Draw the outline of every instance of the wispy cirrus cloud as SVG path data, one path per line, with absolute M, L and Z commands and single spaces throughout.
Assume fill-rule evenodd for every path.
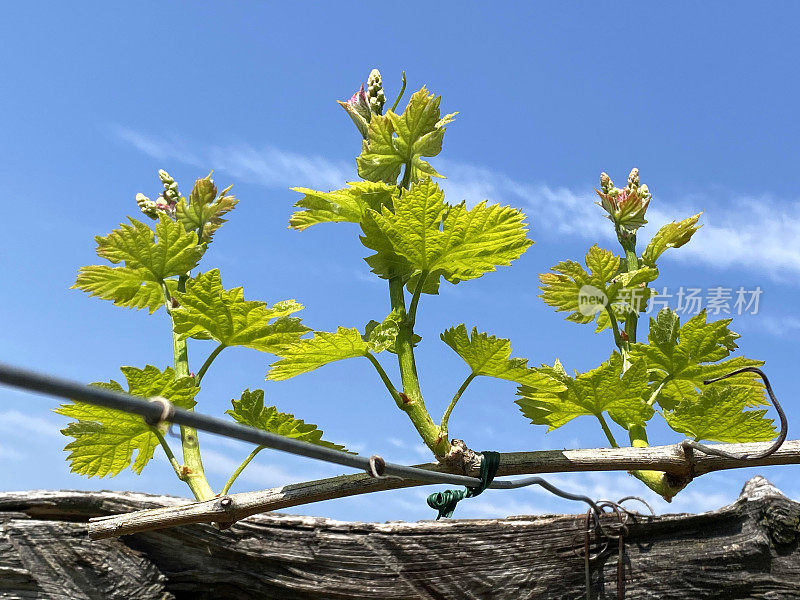
M 768 194 L 719 199 L 713 195 L 694 194 L 686 198 L 656 198 L 648 213 L 648 219 L 654 226 L 704 211 L 703 228 L 693 241 L 679 252 L 669 253 L 669 259 L 687 261 L 721 269 L 736 268 L 769 275 L 774 280 L 797 284 L 800 273 L 800 201 L 788 203 Z M 353 163 L 287 151 L 268 145 L 257 147 L 245 144 L 214 145 L 190 142 L 177 136 L 147 134 L 116 125 L 111 131 L 118 139 L 159 160 L 177 161 L 204 169 L 212 168 L 244 181 L 275 188 L 284 188 L 301 185 L 327 189 L 337 188 L 355 177 Z M 441 182 L 449 197 L 474 203 L 485 198 L 526 208 L 536 235 L 556 235 L 591 240 L 612 240 L 612 230 L 600 216 L 592 190 L 576 191 L 567 187 L 553 187 L 542 183 L 521 181 L 482 167 L 439 158 L 440 169 L 449 176 Z M 643 243 L 653 230 L 647 229 L 642 237 Z
M 152 158 L 163 161 L 174 161 L 204 169 L 214 169 L 246 182 L 258 184 L 273 188 L 287 188 L 300 185 L 330 189 L 341 187 L 342 183 L 355 177 L 354 160 L 349 165 L 343 161 L 333 161 L 319 156 L 300 154 L 276 148 L 267 144 L 257 147 L 246 144 L 217 145 L 213 144 L 195 144 L 174 135 L 156 135 L 143 133 L 121 126 L 113 126 L 112 135 Z
M 33 435 L 39 438 L 62 438 L 60 431 L 64 424 L 52 419 L 48 419 L 32 415 L 26 414 L 17 410 L 7 410 L 0 412 L 0 433 L 9 436 L 13 436 L 20 437 Z
M 744 268 L 769 275 L 778 281 L 797 280 L 800 270 L 800 202 L 786 203 L 771 195 L 743 196 L 721 199 L 713 195 L 694 194 L 689 198 L 656 198 L 648 211 L 649 227 L 641 231 L 641 241 L 645 243 L 658 225 L 702 212 L 702 230 L 681 251 L 668 254 L 670 259 L 695 262 L 717 268 Z M 592 240 L 613 240 L 613 232 L 595 204 L 596 196 L 593 191 L 579 192 L 563 187 L 556 188 L 538 183 L 522 182 L 484 168 L 448 161 L 441 161 L 449 179 L 442 184 L 451 196 L 474 201 L 486 198 L 528 208 L 533 227 L 543 231 Z

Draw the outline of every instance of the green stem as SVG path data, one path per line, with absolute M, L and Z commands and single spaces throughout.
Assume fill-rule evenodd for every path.
M 610 444 L 614 448 L 618 448 L 619 446 L 614 437 L 605 419 L 601 413 L 596 416 Z
M 407 85 L 405 70 L 402 73 L 402 86 L 400 91 L 391 109 L 394 113 L 403 95 L 406 88 L 406 83 Z
M 619 241 L 622 246 L 625 253 L 626 263 L 626 267 L 625 272 L 630 272 L 638 269 L 638 258 L 635 251 L 636 241 L 636 236 L 623 237 L 618 228 L 617 232 Z M 628 339 L 628 344 L 635 343 L 636 341 L 638 325 L 638 307 L 632 295 L 631 300 L 632 303 L 631 310 L 625 318 L 625 329 Z
M 171 448 L 164 437 L 161 431 L 156 427 L 150 427 L 156 436 L 161 446 L 168 458 L 178 478 L 181 480 L 185 479 L 181 465 L 178 462 Z
M 399 407 L 403 408 L 403 401 L 399 393 L 377 359 L 373 354 L 368 352 L 365 356 L 368 358 L 375 368 L 388 391 Z
M 440 429 L 446 438 L 448 429 L 448 421 L 451 414 L 457 403 L 464 392 L 469 385 L 476 376 L 476 373 L 470 373 L 459 388 L 447 408 L 442 418 L 440 426 Z
M 221 352 L 226 346 L 223 344 L 219 344 L 215 349 L 208 357 L 197 373 L 195 377 L 197 384 L 199 385 L 203 377 L 208 369 L 211 365 L 214 360 Z
M 623 340 L 620 333 L 618 322 L 612 308 L 609 304 L 606 304 L 605 308 L 609 318 L 614 337 L 615 343 L 621 353 L 627 353 L 627 346 Z
M 389 279 L 390 302 L 392 311 L 399 315 L 400 323 L 395 346 L 403 389 L 401 409 L 405 411 L 423 440 L 436 457 L 444 457 L 450 449 L 449 440 L 434 423 L 426 409 L 420 387 L 415 361 L 413 346 L 413 335 L 414 322 L 406 311 L 405 301 L 404 282 L 402 277 L 396 276 Z M 406 190 L 410 187 L 412 168 L 409 161 L 405 166 L 402 180 L 400 186 L 401 190 Z M 417 304 L 412 306 L 416 314 Z M 421 284 L 417 285 L 421 293 Z
M 660 495 L 668 502 L 682 489 L 688 484 L 689 480 L 678 481 L 665 472 L 648 470 L 635 470 L 628 472 L 641 481 L 651 489 Z M 632 426 L 629 430 L 630 441 L 632 447 L 640 448 L 649 446 L 648 440 L 644 426 Z
M 421 391 L 416 367 L 413 346 L 413 327 L 407 317 L 405 306 L 404 287 L 402 279 L 398 277 L 389 278 L 391 309 L 401 317 L 401 321 L 396 339 L 396 350 L 403 389 L 400 408 L 406 412 L 425 443 L 434 453 L 438 457 L 443 457 L 449 449 L 450 445 L 446 437 L 442 436 L 440 430 L 433 422 L 425 406 Z
M 411 163 L 406 163 L 405 165 L 403 177 L 400 184 L 400 188 L 404 190 L 409 189 L 411 181 Z
M 428 275 L 428 271 L 422 270 L 420 274 L 413 293 L 408 313 L 408 319 L 412 327 L 415 325 L 418 305 L 424 285 Z
M 649 400 L 648 401 L 648 405 L 652 407 L 655 403 L 657 401 L 658 395 L 666 384 L 670 381 L 672 375 L 667 375 L 661 382 L 657 388 L 653 392 Z
M 198 442 L 197 431 L 192 427 L 180 426 L 184 464 L 182 471 L 185 481 L 197 500 L 206 500 L 215 496 L 205 476 Z M 165 283 L 162 282 L 162 287 L 165 297 L 165 303 L 171 322 L 175 374 L 177 378 L 189 376 L 188 353 L 186 341 L 176 333 L 172 316 L 171 298 Z M 183 293 L 188 276 L 181 275 L 178 282 L 178 290 Z
M 265 446 L 258 446 L 251 452 L 232 474 L 222 489 L 219 495 L 223 495 L 227 494 L 233 484 L 244 469 L 253 459 L 259 452 L 265 448 Z

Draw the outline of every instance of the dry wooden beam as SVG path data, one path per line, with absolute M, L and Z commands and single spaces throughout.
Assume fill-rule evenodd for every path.
M 241 493 L 189 504 L 141 511 L 92 519 L 89 524 L 89 534 L 92 539 L 102 539 L 151 530 L 196 523 L 231 523 L 255 514 L 309 503 L 367 493 L 423 485 L 427 483 L 393 478 L 373 478 L 366 474 L 355 474 L 299 483 L 261 491 Z M 730 459 L 696 452 L 691 463 L 679 445 L 661 446 L 642 448 L 610 448 L 502 453 L 498 476 L 570 472 L 634 470 L 642 469 L 661 471 L 685 478 L 719 470 L 758 466 L 793 464 L 800 464 L 800 440 L 788 441 L 775 453 L 765 458 L 751 461 Z M 755 453 L 768 447 L 770 443 L 749 443 L 745 444 L 722 444 L 715 447 L 731 453 Z M 445 468 L 438 464 L 416 465 L 437 472 L 446 472 Z
M 230 600 L 239 598 L 370 600 L 571 600 L 587 598 L 582 552 L 584 515 L 517 516 L 504 519 L 425 521 L 413 523 L 357 523 L 274 513 L 254 516 L 222 532 L 206 526 L 183 527 L 95 542 L 87 539 L 84 517 L 169 505 L 182 500 L 122 492 L 0 492 L 0 598 L 102 600 Z M 706 514 L 630 518 L 623 544 L 625 600 L 800 599 L 800 505 L 757 476 L 745 485 L 738 501 Z M 618 544 L 614 541 L 603 555 L 590 561 L 591 600 L 617 598 Z

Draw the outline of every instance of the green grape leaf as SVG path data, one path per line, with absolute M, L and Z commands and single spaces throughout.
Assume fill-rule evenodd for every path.
M 204 178 L 197 179 L 188 199 L 182 198 L 176 206 L 176 220 L 183 224 L 186 231 L 192 231 L 199 232 L 200 242 L 211 242 L 214 234 L 226 221 L 225 215 L 235 208 L 239 200 L 228 193 L 230 186 L 217 195 L 217 189 L 210 174 Z
M 509 340 L 478 332 L 475 327 L 469 335 L 465 325 L 461 324 L 443 332 L 440 337 L 449 346 L 464 360 L 476 376 L 487 376 L 512 381 L 556 393 L 566 389 L 562 383 L 535 369 L 528 367 L 526 359 L 511 358 L 511 346 Z
M 377 252 L 366 260 L 378 275 L 385 278 L 424 272 L 428 273 L 426 281 L 438 282 L 440 275 L 452 283 L 476 278 L 501 266 L 506 266 L 519 257 L 533 242 L 527 238 L 523 213 L 509 207 L 480 203 L 468 210 L 464 203 L 454 206 L 444 203 L 444 193 L 431 179 L 427 178 L 412 185 L 408 191 L 394 201 L 394 211 L 384 206 L 380 212 L 369 210 L 364 214 L 362 243 Z M 430 286 L 422 291 L 436 291 Z
M 648 267 L 646 266 L 635 270 L 621 273 L 614 277 L 614 281 L 620 283 L 624 288 L 636 286 L 654 281 L 658 277 L 659 273 L 658 269 L 654 267 Z
M 316 369 L 332 362 L 367 355 L 370 350 L 369 344 L 365 342 L 357 329 L 339 327 L 336 332 L 314 332 L 314 337 L 302 339 L 284 348 L 278 353 L 281 359 L 272 364 L 266 379 L 277 381 L 285 380 Z
M 705 386 L 702 381 L 721 376 L 743 367 L 760 367 L 764 362 L 740 357 L 728 358 L 731 352 L 737 348 L 735 340 L 740 336 L 729 329 L 730 319 L 708 322 L 705 310 L 693 317 L 681 326 L 679 316 L 669 309 L 664 309 L 651 319 L 647 344 L 637 343 L 631 346 L 631 357 L 644 359 L 647 363 L 650 382 L 661 388 L 657 396 L 658 405 L 667 410 L 672 410 L 683 401 L 698 401 L 699 391 L 719 387 L 738 390 L 747 397 L 747 406 L 758 406 L 766 404 L 763 383 L 755 373 L 743 373 L 719 383 Z
M 162 214 L 155 226 L 155 233 L 147 225 L 131 218 L 129 224 L 122 224 L 119 229 L 113 231 L 105 237 L 96 236 L 97 254 L 115 264 L 124 262 L 126 267 L 133 269 L 142 269 L 148 273 L 148 279 L 160 282 L 168 277 L 186 274 L 194 268 L 205 251 L 205 244 L 198 244 L 197 234 L 193 232 L 187 233 L 182 224 Z
M 365 327 L 365 332 L 362 338 L 368 345 L 371 351 L 378 353 L 385 350 L 396 354 L 395 342 L 402 320 L 398 312 L 393 311 L 381 322 L 373 320 L 369 321 Z M 412 346 L 416 346 L 422 338 L 418 334 L 413 334 Z
M 303 209 L 295 212 L 290 218 L 289 227 L 298 230 L 303 230 L 313 225 L 325 222 L 344 222 L 361 223 L 364 211 L 368 208 L 379 211 L 385 205 L 391 208 L 393 204 L 393 199 L 397 192 L 396 186 L 378 182 L 363 181 L 365 182 L 349 182 L 347 188 L 328 192 L 321 192 L 306 188 L 297 187 L 290 189 L 305 195 L 294 206 Z
M 376 352 L 380 352 L 386 350 L 394 351 L 395 347 L 396 338 L 400 328 L 402 318 L 397 311 L 392 311 L 383 321 L 379 323 L 373 320 L 366 325 L 365 332 L 362 338 L 368 345 L 371 351 Z
M 767 409 L 755 410 L 744 410 L 750 404 L 750 396 L 746 389 L 722 386 L 708 388 L 696 397 L 689 398 L 681 402 L 672 410 L 664 410 L 664 417 L 670 427 L 676 431 L 698 440 L 735 443 L 742 442 L 768 441 L 774 438 L 776 433 L 772 420 L 764 417 Z
M 323 432 L 315 425 L 296 418 L 292 414 L 279 412 L 275 406 L 264 407 L 264 391 L 259 389 L 251 391 L 247 389 L 242 394 L 240 400 L 232 399 L 233 408 L 225 411 L 238 423 L 280 435 L 333 449 L 347 452 L 344 446 L 327 441 L 322 439 Z
M 271 307 L 260 301 L 245 301 L 241 286 L 227 291 L 222 287 L 219 269 L 214 269 L 187 281 L 185 292 L 175 294 L 179 307 L 173 310 L 174 330 L 184 338 L 213 339 L 225 346 L 243 346 L 268 353 L 279 354 L 282 349 L 295 342 L 310 329 L 302 325 L 299 319 L 286 316 L 303 309 L 302 305 L 292 300 L 282 301 Z
M 656 293 L 645 285 L 656 279 L 659 273 L 655 268 L 645 267 L 629 272 L 620 272 L 622 260 L 611 252 L 594 245 L 587 252 L 585 262 L 588 272 L 577 262 L 569 260 L 560 262 L 551 268 L 551 272 L 540 275 L 541 298 L 558 312 L 570 312 L 566 319 L 573 322 L 587 324 L 597 319 L 597 333 L 612 326 L 605 307 L 610 307 L 618 320 L 625 317 L 628 312 L 635 310 L 642 312 L 646 310 L 647 301 Z
M 647 359 L 649 368 L 660 371 L 665 375 L 671 375 L 673 379 L 692 364 L 717 361 L 727 357 L 737 347 L 735 341 L 739 336 L 728 328 L 730 318 L 710 323 L 706 322 L 706 312 L 702 311 L 682 326 L 676 313 L 668 309 L 662 309 L 656 317 L 650 319 L 650 330 L 648 336 L 648 344 L 634 343 L 631 349 L 634 356 L 640 355 Z
M 586 266 L 590 269 L 591 275 L 590 279 L 597 284 L 603 285 L 615 277 L 620 268 L 620 257 L 608 250 L 602 249 L 595 244 L 587 252 L 585 259 Z
M 154 280 L 151 273 L 145 269 L 134 269 L 126 267 L 110 267 L 106 265 L 94 265 L 80 268 L 73 289 L 78 289 L 105 300 L 113 301 L 115 305 L 127 308 L 141 309 L 147 308 L 151 314 L 164 305 L 165 300 L 163 290 L 160 282 Z M 165 279 L 165 283 L 170 294 L 174 294 L 177 287 L 177 281 L 173 279 Z
M 595 245 L 586 253 L 585 262 L 589 269 L 589 273 L 577 262 L 569 260 L 560 262 L 551 268 L 552 273 L 544 273 L 539 276 L 542 291 L 541 298 L 558 312 L 570 312 L 566 319 L 578 323 L 591 323 L 606 304 L 613 304 L 621 287 L 620 283 L 607 284 L 619 270 L 620 258 L 607 250 L 601 249 Z
M 439 106 L 441 98 L 429 93 L 425 87 L 412 95 L 402 115 L 389 111 L 384 115 L 372 115 L 366 138 L 363 142 L 361 155 L 357 159 L 358 173 L 364 180 L 395 184 L 404 164 L 410 165 L 409 182 L 415 182 L 424 177 L 441 177 L 423 157 L 433 157 L 441 152 L 445 125 L 452 121 L 455 113 L 440 118 Z
M 641 361 L 634 362 L 626 372 L 622 375 L 622 357 L 615 352 L 611 358 L 592 371 L 577 375 L 574 379 L 567 376 L 559 364 L 555 367 L 544 367 L 536 370 L 565 384 L 565 391 L 553 393 L 542 387 L 522 385 L 519 390 L 517 403 L 523 413 L 534 424 L 547 425 L 550 432 L 579 416 L 588 415 L 600 416 L 604 412 L 626 430 L 635 425 L 643 425 L 653 416 L 654 411 L 647 403 L 649 392 L 646 364 Z
M 682 246 L 688 242 L 696 231 L 702 226 L 696 224 L 702 213 L 700 213 L 678 222 L 673 222 L 663 226 L 653 237 L 646 247 L 642 257 L 642 262 L 647 266 L 654 267 L 658 258 L 669 248 L 677 248 Z
M 64 448 L 70 453 L 68 457 L 72 472 L 91 477 L 115 476 L 129 466 L 138 475 L 152 457 L 159 442 L 151 427 L 140 416 L 124 412 L 79 402 L 62 405 L 54 412 L 78 420 L 69 424 L 61 431 L 64 435 L 76 438 Z M 199 390 L 193 377 L 176 378 L 174 370 L 169 367 L 163 371 L 149 365 L 142 369 L 127 367 L 120 368 L 128 383 L 128 393 L 145 398 L 162 396 L 179 408 L 192 409 L 195 404 L 194 398 Z M 92 385 L 122 392 L 123 388 L 117 381 L 106 383 L 96 383 Z M 134 451 L 137 457 L 133 461 Z

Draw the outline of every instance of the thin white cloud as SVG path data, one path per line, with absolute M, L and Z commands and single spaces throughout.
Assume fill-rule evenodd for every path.
M 773 336 L 788 338 L 795 338 L 800 330 L 800 318 L 789 316 L 780 317 L 770 316 L 761 316 L 757 322 L 757 328 Z
M 159 136 L 141 133 L 121 126 L 114 126 L 111 131 L 118 139 L 131 145 L 143 153 L 159 161 L 173 161 L 207 170 L 214 169 L 246 182 L 277 188 L 287 188 L 297 186 L 312 186 L 324 189 L 340 188 L 345 181 L 355 178 L 355 161 L 349 164 L 339 161 L 332 161 L 323 157 L 290 152 L 267 145 L 257 148 L 247 144 L 213 145 L 191 144 L 178 136 L 170 135 Z
M 240 476 L 237 481 L 251 487 L 267 489 L 297 482 L 297 476 L 280 467 L 268 464 L 265 460 L 259 461 L 257 458 L 247 466 Z M 208 472 L 227 477 L 239 466 L 241 461 L 215 451 L 206 449 L 203 453 L 203 461 L 204 467 Z
M 648 226 L 642 230 L 641 241 L 645 244 L 660 225 L 705 211 L 701 221 L 703 227 L 689 244 L 677 251 L 668 253 L 668 258 L 704 264 L 716 268 L 745 268 L 760 273 L 767 273 L 776 280 L 785 281 L 800 274 L 800 202 L 788 204 L 768 194 L 757 197 L 742 196 L 721 200 L 708 195 L 695 194 L 691 197 L 676 199 L 657 197 L 648 212 Z M 449 177 L 442 184 L 450 197 L 475 202 L 485 199 L 526 207 L 533 230 L 582 238 L 591 241 L 608 241 L 613 239 L 613 231 L 600 209 L 595 204 L 596 196 L 592 190 L 579 193 L 566 188 L 554 188 L 544 185 L 517 181 L 487 169 L 450 161 L 442 161 L 442 169 Z
M 54 419 L 49 419 L 28 415 L 16 410 L 7 410 L 0 413 L 0 431 L 5 435 L 12 435 L 22 437 L 31 434 L 39 437 L 62 438 L 60 431 L 63 427 L 63 423 L 60 423 Z
M 643 243 L 659 224 L 680 219 L 704 210 L 703 228 L 691 243 L 678 251 L 667 253 L 670 260 L 690 261 L 716 268 L 744 268 L 756 273 L 766 273 L 777 281 L 796 282 L 800 272 L 800 202 L 789 204 L 769 195 L 716 199 L 710 195 L 694 194 L 685 198 L 657 197 L 648 213 L 650 224 L 642 236 Z M 353 164 L 284 150 L 268 145 L 258 148 L 245 144 L 213 145 L 190 143 L 176 136 L 155 136 L 118 126 L 112 129 L 116 137 L 151 157 L 163 161 L 175 161 L 205 169 L 214 169 L 244 181 L 277 188 L 285 188 L 300 185 L 333 190 L 355 177 Z M 529 214 L 534 236 L 555 234 L 592 241 L 610 242 L 614 234 L 597 206 L 592 190 L 576 192 L 568 188 L 515 180 L 493 170 L 448 160 L 438 160 L 441 170 L 449 176 L 441 183 L 450 198 L 474 203 L 485 199 L 524 207 Z

